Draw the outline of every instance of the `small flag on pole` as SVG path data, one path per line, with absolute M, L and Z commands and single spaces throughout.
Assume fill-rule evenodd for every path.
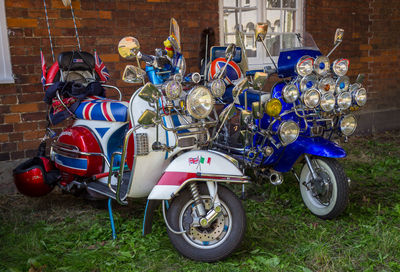
M 101 81 L 105 82 L 110 78 L 110 74 L 109 74 L 108 70 L 103 62 L 98 55 L 96 50 L 94 50 L 95 64 L 95 69 L 100 78 Z
M 42 75 L 41 78 L 42 85 L 45 86 L 46 82 L 46 64 L 44 56 L 42 50 L 40 50 L 41 62 Z

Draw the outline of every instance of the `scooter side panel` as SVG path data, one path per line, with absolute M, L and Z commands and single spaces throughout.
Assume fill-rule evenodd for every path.
M 346 156 L 346 153 L 344 149 L 338 145 L 332 142 L 321 137 L 305 137 L 299 136 L 299 138 L 293 143 L 285 147 L 285 149 L 282 155 L 280 160 L 273 166 L 274 170 L 281 172 L 285 172 L 290 171 L 297 159 L 303 154 L 307 154 L 324 157 L 335 158 L 341 158 Z

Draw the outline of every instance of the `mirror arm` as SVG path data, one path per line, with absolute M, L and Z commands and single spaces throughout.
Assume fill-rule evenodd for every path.
M 265 44 L 263 39 L 262 41 L 261 39 L 261 42 L 263 45 L 268 55 L 274 66 L 277 72 L 278 70 L 278 68 L 274 60 L 273 59 L 271 54 L 269 50 Z
M 338 42 L 326 56 L 329 57 L 341 43 L 342 42 Z

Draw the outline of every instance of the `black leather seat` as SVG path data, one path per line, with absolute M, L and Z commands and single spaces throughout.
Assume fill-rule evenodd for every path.
M 70 71 L 78 71 L 76 70 L 84 71 L 88 71 L 92 72 L 94 70 L 95 66 L 95 60 L 94 56 L 90 53 L 82 51 L 81 52 L 77 51 L 66 51 L 68 52 L 63 52 L 59 54 L 58 59 L 59 68 L 65 71 L 69 70 Z

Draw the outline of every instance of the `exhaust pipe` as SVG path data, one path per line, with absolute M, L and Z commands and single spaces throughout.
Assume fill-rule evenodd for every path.
M 269 180 L 271 184 L 276 186 L 282 184 L 284 179 L 283 178 L 282 174 L 280 172 L 272 171 L 271 171 L 269 175 Z

